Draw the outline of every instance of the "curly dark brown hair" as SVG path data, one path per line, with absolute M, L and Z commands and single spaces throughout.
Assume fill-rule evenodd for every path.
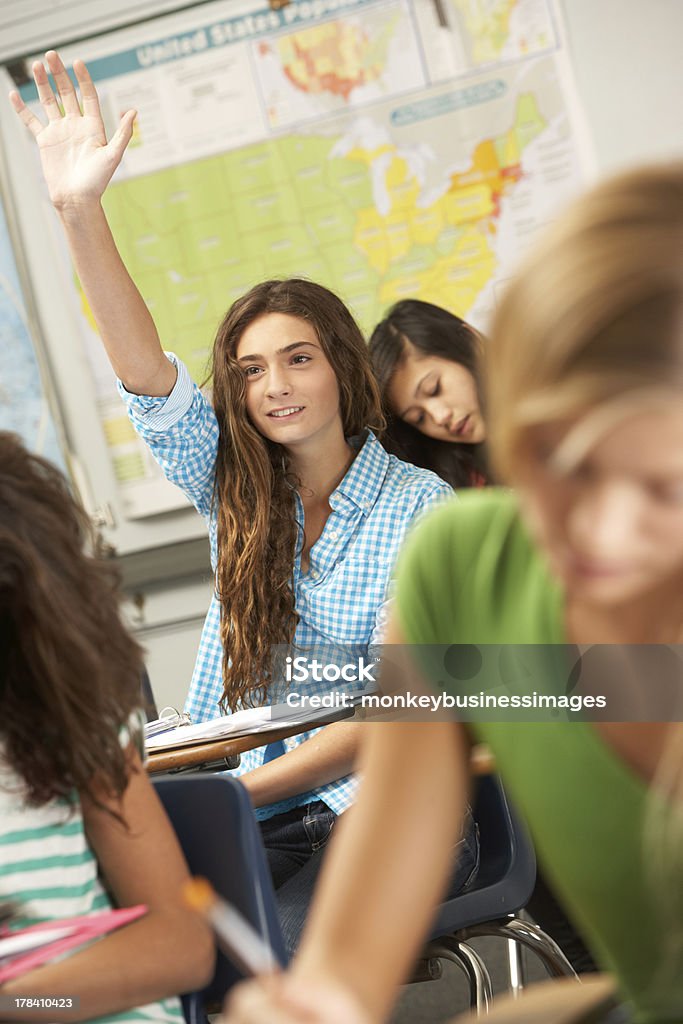
M 217 512 L 218 560 L 216 578 L 221 610 L 221 636 L 224 652 L 222 705 L 231 708 L 265 701 L 272 645 L 292 643 L 298 620 L 292 583 L 297 537 L 293 481 L 284 447 L 263 437 L 250 422 L 246 410 L 246 387 L 244 373 L 236 359 L 236 348 L 245 329 L 258 318 L 269 313 L 284 313 L 310 322 L 336 375 L 344 436 L 359 435 L 367 427 L 380 431 L 384 424 L 379 393 L 362 333 L 344 303 L 327 288 L 305 279 L 263 281 L 234 303 L 221 323 L 215 340 L 212 366 L 213 402 L 220 430 L 214 496 Z
M 86 545 L 92 542 L 90 522 L 81 507 L 76 503 L 62 474 L 49 462 L 28 452 L 16 435 L 0 431 L 0 749 L 5 760 L 24 779 L 27 800 L 37 807 L 56 797 L 73 798 L 75 791 L 99 803 L 103 794 L 119 796 L 125 788 L 131 765 L 119 739 L 120 730 L 140 701 L 141 651 L 119 619 L 117 575 L 112 565 L 86 553 Z

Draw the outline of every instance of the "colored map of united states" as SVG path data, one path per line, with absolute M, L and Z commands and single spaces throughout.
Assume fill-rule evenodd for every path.
M 364 161 L 370 166 L 379 159 L 387 161 L 384 179 L 385 193 L 379 202 L 358 211 L 353 242 L 381 277 L 379 292 L 381 304 L 386 306 L 402 298 L 416 295 L 466 315 L 479 293 L 495 272 L 498 259 L 490 241 L 496 232 L 502 200 L 522 178 L 522 151 L 546 127 L 532 94 L 524 94 L 519 97 L 513 126 L 501 136 L 476 144 L 468 170 L 450 175 L 447 187 L 434 202 L 421 204 L 419 184 L 405 159 L 388 146 L 372 151 L 356 149 L 347 152 L 347 158 Z
M 374 35 L 359 23 L 352 21 L 331 22 L 280 38 L 273 43 L 280 59 L 283 71 L 290 83 L 296 88 L 311 95 L 327 93 L 347 101 L 355 89 L 379 80 L 384 73 L 388 45 L 393 35 L 398 15 L 384 22 L 378 35 Z
M 340 113 L 354 106 L 377 102 L 389 96 L 426 87 L 425 67 L 408 9 L 403 1 L 390 0 L 378 6 L 371 5 L 361 14 L 318 23 L 259 42 L 253 46 L 253 65 L 269 123 L 272 128 L 295 125 L 329 113 Z
M 369 331 L 391 303 L 405 296 L 418 296 L 466 315 L 498 269 L 498 255 L 495 244 L 502 204 L 524 178 L 523 151 L 547 126 L 531 92 L 518 95 L 510 128 L 502 133 L 475 143 L 461 170 L 448 172 L 433 200 L 426 199 L 409 150 L 393 143 L 379 124 L 372 129 L 383 142 L 362 144 L 352 135 L 298 132 L 112 186 L 104 200 L 120 251 L 157 322 L 164 345 L 183 356 L 197 379 L 203 378 L 215 328 L 229 303 L 258 281 L 273 276 L 304 275 L 330 286 L 350 303 L 365 330 Z

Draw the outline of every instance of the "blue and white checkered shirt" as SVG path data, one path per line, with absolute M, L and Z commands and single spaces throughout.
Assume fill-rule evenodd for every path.
M 396 555 L 410 525 L 429 507 L 453 495 L 449 486 L 433 473 L 403 462 L 387 453 L 373 434 L 369 433 L 343 480 L 329 498 L 331 512 L 320 537 L 311 549 L 309 571 L 303 575 L 298 556 L 292 572 L 296 609 L 300 617 L 294 642 L 306 649 L 318 644 L 369 647 L 379 642 L 387 619 L 388 589 Z M 118 383 L 136 432 L 144 439 L 169 480 L 181 488 L 208 523 L 212 563 L 215 570 L 217 553 L 216 517 L 211 508 L 219 430 L 212 406 L 193 382 L 184 364 L 169 352 L 168 356 L 178 369 L 177 382 L 168 398 L 131 395 Z M 205 620 L 186 707 L 195 723 L 221 715 L 223 649 L 220 638 L 220 606 L 214 594 Z M 356 777 L 349 775 L 312 791 L 261 809 L 258 817 L 266 817 L 313 799 L 321 799 L 338 815 L 354 801 Z M 263 765 L 266 746 L 244 753 L 238 775 Z M 292 749 L 314 734 L 310 731 L 284 741 L 285 749 Z M 295 491 L 296 516 L 301 532 L 304 516 L 301 499 Z

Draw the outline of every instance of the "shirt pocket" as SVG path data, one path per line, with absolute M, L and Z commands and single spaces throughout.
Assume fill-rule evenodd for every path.
M 344 560 L 333 568 L 318 585 L 306 593 L 304 607 L 301 611 L 302 617 L 323 637 L 337 644 L 367 644 L 375 627 L 378 613 L 387 592 L 393 565 L 386 560 L 352 558 Z

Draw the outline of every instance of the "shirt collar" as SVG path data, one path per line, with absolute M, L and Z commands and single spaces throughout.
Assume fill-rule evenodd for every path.
M 332 509 L 340 513 L 354 506 L 366 515 L 372 510 L 382 488 L 389 465 L 389 456 L 373 432 L 369 430 L 364 434 L 348 439 L 351 445 L 360 449 L 344 478 L 330 496 L 329 503 Z

